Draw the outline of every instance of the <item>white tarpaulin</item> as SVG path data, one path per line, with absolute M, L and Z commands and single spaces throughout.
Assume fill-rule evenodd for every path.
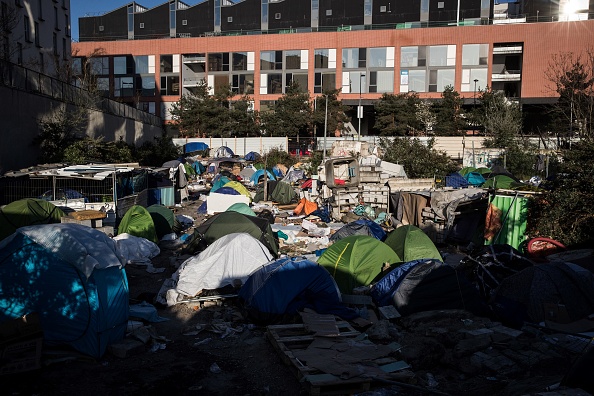
M 155 273 L 164 271 L 164 268 L 157 269 L 152 266 L 151 259 L 157 256 L 160 252 L 159 247 L 153 242 L 141 237 L 138 237 L 125 233 L 113 237 L 119 252 L 124 257 L 126 264 L 130 264 L 143 265 L 147 266 L 147 272 Z
M 169 306 L 177 304 L 183 296 L 194 296 L 204 289 L 216 289 L 233 284 L 235 280 L 239 280 L 243 284 L 254 270 L 273 259 L 268 249 L 259 241 L 247 233 L 232 233 L 218 239 L 201 253 L 186 260 L 173 275 L 171 279 L 166 280 L 161 289 L 157 298 L 158 302 L 165 303 Z

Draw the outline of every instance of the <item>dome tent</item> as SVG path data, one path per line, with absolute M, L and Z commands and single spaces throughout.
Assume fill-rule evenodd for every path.
M 364 235 L 354 235 L 342 239 L 336 242 L 326 249 L 317 262 L 328 270 L 337 283 L 340 290 L 344 293 L 351 293 L 353 289 L 359 286 L 368 286 L 381 272 L 384 264 L 393 264 L 402 261 L 396 253 L 386 244 L 373 237 Z
M 245 215 L 254 216 L 256 216 L 255 212 L 246 204 L 244 203 L 235 203 L 228 208 L 227 211 L 233 211 L 241 213 Z
M 331 236 L 330 239 L 332 241 L 336 241 L 345 237 L 353 235 L 366 235 L 371 236 L 379 240 L 384 240 L 386 236 L 386 232 L 382 228 L 382 227 L 373 221 L 366 218 L 362 218 L 360 219 L 349 223 L 342 227 Z
M 143 207 L 139 205 L 133 205 L 126 213 L 122 219 L 118 227 L 118 234 L 127 233 L 134 236 L 141 237 L 158 244 L 159 240 L 151 214 Z
M 405 225 L 395 229 L 386 236 L 384 243 L 391 247 L 404 262 L 408 262 L 421 259 L 434 259 L 442 261 L 441 255 L 429 237 L 419 228 L 413 225 Z
M 147 210 L 151 216 L 155 227 L 156 234 L 159 239 L 168 234 L 175 233 L 180 231 L 182 227 L 181 225 L 175 216 L 172 210 L 163 205 L 155 204 L 148 207 Z
M 20 227 L 39 224 L 60 223 L 62 218 L 65 214 L 62 210 L 50 202 L 40 199 L 29 198 L 15 201 L 1 208 L 0 209 L 0 241 L 13 233 Z
M 100 231 L 79 224 L 65 223 L 23 227 L 0 243 L 0 277 L 2 284 L 0 291 L 0 323 L 34 312 L 39 313 L 45 344 L 50 345 L 67 345 L 85 354 L 99 358 L 105 353 L 108 344 L 122 340 L 125 334 L 129 314 L 128 297 L 128 284 L 123 259 L 119 254 L 114 241 Z

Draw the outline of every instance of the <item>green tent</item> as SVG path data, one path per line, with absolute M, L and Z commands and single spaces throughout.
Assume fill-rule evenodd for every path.
M 148 207 L 147 210 L 151 216 L 154 224 L 156 233 L 159 239 L 160 239 L 164 236 L 173 232 L 176 233 L 181 231 L 182 227 L 178 220 L 176 218 L 172 210 L 163 205 L 155 204 Z
M 118 234 L 127 233 L 134 236 L 142 237 L 155 243 L 159 243 L 159 239 L 157 236 L 156 228 L 151 215 L 145 208 L 139 205 L 134 205 L 126 212 L 119 225 L 118 230 Z
M 464 167 L 457 172 L 463 176 L 467 176 L 466 175 L 472 172 L 476 172 L 477 168 L 468 166 L 470 167 Z
M 331 245 L 319 258 L 317 262 L 329 271 L 335 280 L 341 292 L 346 293 L 352 293 L 353 289 L 359 286 L 368 286 L 381 272 L 384 264 L 393 264 L 402 261 L 394 251 L 389 246 L 375 238 L 367 235 L 354 235 L 342 239 Z
M 268 200 L 276 202 L 282 205 L 284 205 L 296 202 L 298 197 L 297 194 L 291 185 L 285 182 L 279 181 L 268 181 Z M 254 202 L 259 202 L 264 200 L 264 194 L 263 184 L 258 186 L 254 199 Z
M 278 256 L 278 241 L 275 237 L 268 220 L 255 216 L 247 215 L 234 211 L 226 211 L 217 214 L 207 220 L 195 229 L 192 237 L 188 243 L 186 251 L 194 255 L 200 248 L 201 243 L 209 245 L 218 239 L 226 235 L 233 233 L 247 233 L 257 239 L 265 245 L 275 257 Z
M 480 167 L 476 169 L 476 172 L 484 176 L 489 174 L 493 172 L 492 171 L 490 168 L 486 167 Z
M 255 212 L 254 212 L 247 204 L 239 202 L 241 203 L 236 203 L 230 206 L 227 210 L 228 211 L 233 211 L 247 215 L 252 216 L 256 216 Z
M 512 177 L 505 175 L 499 174 L 488 179 L 486 181 L 482 186 L 484 188 L 490 188 L 509 189 L 513 189 L 522 185 L 516 181 Z
M 398 256 L 402 258 L 403 262 L 409 262 L 422 259 L 435 259 L 443 262 L 442 257 L 431 239 L 427 236 L 423 230 L 413 225 L 405 225 L 397 228 L 388 234 L 384 242 L 394 250 Z
M 4 239 L 15 232 L 17 228 L 32 225 L 56 223 L 61 223 L 61 217 L 66 216 L 62 210 L 50 202 L 44 200 L 31 198 L 15 201 L 5 206 L 0 209 L 0 240 Z

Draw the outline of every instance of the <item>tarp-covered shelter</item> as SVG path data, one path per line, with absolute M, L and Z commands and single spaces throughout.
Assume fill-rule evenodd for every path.
M 275 202 L 282 205 L 293 203 L 297 201 L 297 194 L 294 190 L 290 184 L 280 181 L 268 181 L 267 186 L 267 192 L 268 196 L 266 200 Z M 259 202 L 264 200 L 264 187 L 263 182 L 257 189 L 254 198 L 254 202 Z
M 123 339 L 126 331 L 129 310 L 128 301 L 128 284 L 123 261 L 117 250 L 115 241 L 100 231 L 79 224 L 65 223 L 22 227 L 0 244 L 0 324 L 33 312 L 39 313 L 45 344 L 56 346 L 66 345 L 95 358 L 101 358 L 109 344 Z
M 317 262 L 325 268 L 326 268 L 335 280 L 340 290 L 344 293 L 351 293 L 354 288 L 361 286 L 367 286 L 380 274 L 385 264 L 393 264 L 402 261 L 396 253 L 386 244 L 373 237 L 364 235 L 354 235 L 342 239 L 336 242 L 326 249 L 323 254 L 319 257 Z
M 333 234 L 330 238 L 331 241 L 336 241 L 351 235 L 366 235 L 371 236 L 381 241 L 385 240 L 386 233 L 380 225 L 369 219 L 366 218 L 362 218 L 355 221 L 349 223 L 342 227 Z
M 252 273 L 240 290 L 239 296 L 250 318 L 256 322 L 266 324 L 271 324 L 293 319 L 292 317 L 305 308 L 309 308 L 321 314 L 335 314 L 347 320 L 353 319 L 358 316 L 354 311 L 345 307 L 341 302 L 341 296 L 335 282 L 325 269 L 314 262 L 301 258 L 293 258 L 285 257 L 267 264 Z
M 433 259 L 443 261 L 441 255 L 435 245 L 422 229 L 412 225 L 405 225 L 395 229 L 387 235 L 384 241 L 386 245 L 390 246 L 404 262 L 408 262 L 421 259 Z
M 225 211 L 215 215 L 196 228 L 187 248 L 189 252 L 194 253 L 198 251 L 202 240 L 204 244 L 209 245 L 218 239 L 228 234 L 245 232 L 249 234 L 264 244 L 276 258 L 278 254 L 278 242 L 267 220 L 259 217 L 247 215 L 233 211 Z
M 154 222 L 150 213 L 143 207 L 139 205 L 133 205 L 126 213 L 122 219 L 118 227 L 118 234 L 127 233 L 131 235 L 144 238 L 155 243 L 159 242 Z
M 256 161 L 261 158 L 261 155 L 259 153 L 252 151 L 243 156 L 246 161 Z
M 457 172 L 450 174 L 445 177 L 445 183 L 446 187 L 460 188 L 464 188 L 468 187 L 469 184 L 467 179 L 461 174 Z
M 171 280 L 165 282 L 163 287 L 159 293 L 160 297 L 164 297 L 168 306 L 174 305 L 185 296 L 191 297 L 196 295 L 204 289 L 217 289 L 236 284 L 244 284 L 252 272 L 273 259 L 272 255 L 266 246 L 247 233 L 233 233 L 221 237 L 199 254 L 186 260 L 172 276 Z
M 230 158 L 234 156 L 233 152 L 229 147 L 225 146 L 221 146 L 215 150 L 213 155 L 211 155 L 215 158 L 224 158 L 222 157 Z
M 553 263 L 541 263 L 524 269 L 516 274 L 510 276 L 503 280 L 496 291 L 493 304 L 495 312 L 506 322 L 520 324 L 524 321 L 539 323 L 547 319 L 545 315 L 547 304 L 551 306 L 562 305 L 567 313 L 569 322 L 577 321 L 586 317 L 594 312 L 594 274 L 582 267 L 569 263 L 557 262 Z
M 464 309 L 477 314 L 484 314 L 486 305 L 480 297 L 477 291 L 463 275 L 456 272 L 454 268 L 437 259 L 423 259 L 409 262 L 401 265 L 392 270 L 373 286 L 370 294 L 378 306 L 394 305 L 400 314 L 405 315 L 423 311 L 446 309 Z
M 209 149 L 209 147 L 206 143 L 202 142 L 190 142 L 185 144 L 184 148 L 184 152 L 186 153 L 190 153 L 198 151 L 204 151 Z
M 0 209 L 0 241 L 15 232 L 19 228 L 25 226 L 42 224 L 61 223 L 61 217 L 65 216 L 64 212 L 53 204 L 47 201 L 40 199 L 28 198 L 15 201 L 1 208 Z

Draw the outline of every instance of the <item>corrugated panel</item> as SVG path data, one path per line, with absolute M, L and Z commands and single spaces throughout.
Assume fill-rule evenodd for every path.
M 493 240 L 484 244 L 507 244 L 519 250 L 520 245 L 525 241 L 526 237 L 525 233 L 527 224 L 528 200 L 526 197 L 496 195 L 491 202 L 494 206 L 501 210 L 502 214 L 502 226 L 501 230 Z

